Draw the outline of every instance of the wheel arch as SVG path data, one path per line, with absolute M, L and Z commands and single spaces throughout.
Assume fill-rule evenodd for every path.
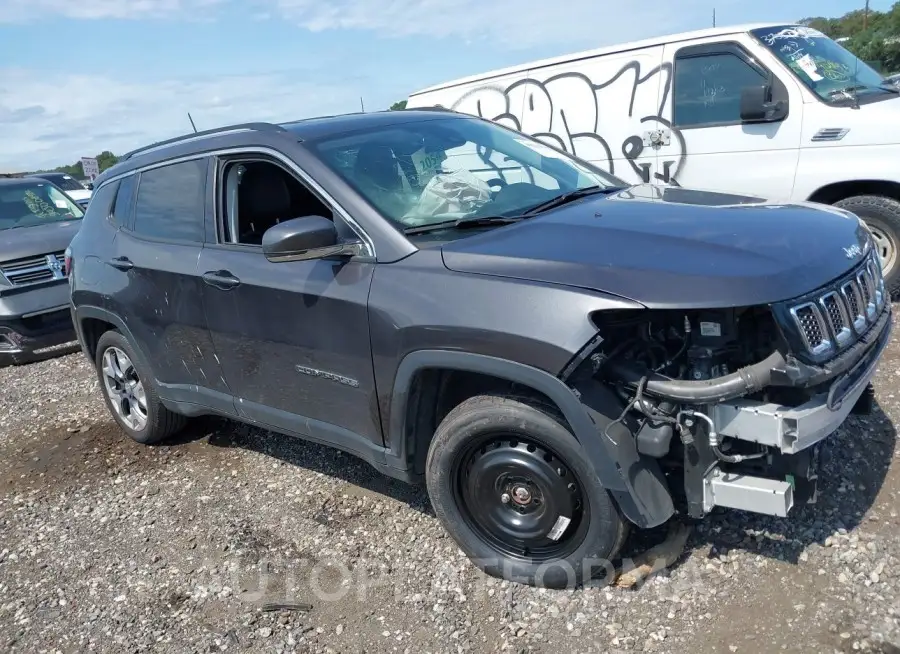
M 632 483 L 636 478 L 662 480 L 656 460 L 648 460 L 622 446 L 616 447 L 603 440 L 595 420 L 572 389 L 556 377 L 542 370 L 517 362 L 479 354 L 444 350 L 418 350 L 404 357 L 395 375 L 389 419 L 388 449 L 394 457 L 410 468 L 416 468 L 430 445 L 440 408 L 433 408 L 431 416 L 423 406 L 440 407 L 441 381 L 454 374 L 478 375 L 514 385 L 549 401 L 564 419 L 586 452 L 601 483 L 616 499 L 623 513 L 634 523 L 642 527 L 651 527 L 665 522 L 675 512 L 668 489 L 657 484 L 652 488 Z M 638 468 L 645 469 L 648 474 L 640 476 Z
M 96 356 L 96 348 L 100 338 L 109 328 L 119 331 L 129 342 L 142 369 L 149 371 L 154 379 L 153 368 L 149 364 L 149 360 L 135 339 L 124 321 L 104 308 L 89 305 L 77 307 L 74 311 L 76 327 L 83 351 L 90 359 L 92 364 Z
M 821 187 L 812 193 L 807 200 L 829 205 L 857 195 L 877 195 L 889 197 L 896 200 L 900 200 L 900 183 L 886 180 L 868 179 L 836 182 Z

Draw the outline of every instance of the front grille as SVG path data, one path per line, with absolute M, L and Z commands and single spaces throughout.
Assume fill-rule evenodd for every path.
M 0 263 L 0 273 L 14 286 L 21 286 L 40 282 L 65 278 L 65 269 L 64 265 L 65 257 L 64 251 L 18 259 Z
M 851 274 L 820 290 L 811 297 L 788 308 L 808 353 L 818 358 L 842 349 L 855 341 L 871 327 L 885 302 L 886 296 L 880 263 L 873 253 Z

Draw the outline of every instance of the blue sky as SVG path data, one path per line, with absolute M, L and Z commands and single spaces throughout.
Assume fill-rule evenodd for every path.
M 358 110 L 361 95 L 367 110 L 383 109 L 415 90 L 445 80 L 531 60 L 619 42 L 710 26 L 713 5 L 720 25 L 760 21 L 793 21 L 809 15 L 838 15 L 863 5 L 863 0 L 645 0 L 622 10 L 608 0 L 0 0 L 0 172 L 57 166 L 107 149 L 117 153 L 190 130 L 188 110 L 200 129 L 249 120 L 282 121 L 323 114 Z M 893 0 L 872 0 L 872 9 L 886 10 Z

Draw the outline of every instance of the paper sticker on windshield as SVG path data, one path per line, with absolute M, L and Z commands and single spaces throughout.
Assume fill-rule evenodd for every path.
M 437 152 L 428 152 L 422 149 L 410 155 L 415 167 L 420 187 L 424 186 L 438 173 L 442 171 L 442 166 L 447 157 L 443 151 Z
M 822 75 L 819 74 L 817 65 L 811 55 L 807 54 L 797 59 L 797 63 L 812 81 L 820 81 L 824 79 Z
M 68 209 L 68 205 L 66 201 L 62 199 L 56 199 L 54 202 L 55 206 L 60 209 Z

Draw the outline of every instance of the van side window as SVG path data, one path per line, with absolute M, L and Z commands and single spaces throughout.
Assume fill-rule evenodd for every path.
M 138 235 L 161 239 L 202 243 L 204 239 L 205 197 L 208 159 L 198 159 L 151 169 L 140 173 L 134 216 L 133 231 Z
M 680 128 L 741 123 L 740 106 L 742 89 L 749 86 L 758 86 L 768 82 L 767 76 L 735 53 L 722 51 L 714 53 L 678 55 L 675 62 L 673 123 Z

